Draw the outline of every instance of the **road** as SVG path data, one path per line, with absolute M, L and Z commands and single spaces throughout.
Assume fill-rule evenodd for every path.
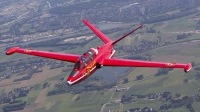
M 29 41 L 20 43 L 10 44 L 3 46 L 0 47 L 0 49 L 5 49 L 7 47 L 16 46 L 20 45 L 24 45 L 28 44 L 33 43 L 44 41 L 50 40 L 58 38 L 62 38 L 62 36 L 53 36 L 50 38 L 46 37 L 48 38 L 44 37 L 43 37 L 39 39 Z M 76 34 L 78 33 L 73 33 L 75 34 L 62 35 L 68 38 L 75 38 L 73 37 L 77 35 L 80 33 Z M 91 34 L 87 32 L 86 34 L 84 33 L 83 36 L 84 34 L 87 35 L 89 34 Z
M 153 35 L 151 39 L 152 42 L 155 34 L 153 32 Z
M 103 111 L 105 107 L 108 103 L 107 103 L 103 104 L 103 105 L 100 112 L 104 112 Z
M 117 86 L 116 86 L 111 97 L 111 100 L 117 88 Z

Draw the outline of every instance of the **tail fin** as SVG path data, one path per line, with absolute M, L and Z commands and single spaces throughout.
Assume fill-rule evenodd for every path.
M 113 42 L 113 45 L 121 40 L 126 37 L 140 28 L 144 27 L 142 26 L 144 25 L 139 25 L 139 26 L 130 32 L 123 36 Z
M 111 40 L 105 35 L 91 24 L 86 20 L 84 19 L 83 21 L 95 34 L 105 43 L 111 42 L 113 40 Z

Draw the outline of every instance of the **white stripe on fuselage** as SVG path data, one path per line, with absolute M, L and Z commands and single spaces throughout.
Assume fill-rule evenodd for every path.
M 112 53 L 109 57 L 110 58 L 114 55 L 115 51 L 114 49 Z
M 77 82 L 78 81 L 83 78 L 88 74 L 86 72 L 84 75 L 72 82 L 68 81 L 68 82 L 70 85 Z M 96 67 L 95 65 L 90 71 L 90 72 L 94 70 Z

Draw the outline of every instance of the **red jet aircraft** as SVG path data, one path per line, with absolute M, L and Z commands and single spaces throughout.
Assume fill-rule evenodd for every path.
M 124 38 L 140 28 L 144 25 L 141 25 L 125 35 L 114 41 L 113 41 L 96 28 L 86 20 L 82 20 L 104 43 L 103 45 L 99 46 L 96 48 L 91 48 L 82 55 L 70 54 L 57 53 L 42 51 L 26 49 L 22 49 L 18 47 L 14 47 L 10 49 L 6 52 L 6 55 L 10 55 L 16 52 L 19 53 L 37 56 L 54 59 L 66 61 L 70 62 L 75 63 L 74 67 L 67 80 L 68 85 L 73 85 L 78 83 L 89 77 L 90 75 L 103 66 L 113 66 L 134 67 L 148 67 L 169 68 L 183 68 L 185 72 L 187 72 L 192 68 L 191 63 L 185 64 L 176 63 L 156 62 L 147 61 L 133 60 L 114 58 L 113 58 L 115 51 L 113 48 L 114 44 L 115 44 Z

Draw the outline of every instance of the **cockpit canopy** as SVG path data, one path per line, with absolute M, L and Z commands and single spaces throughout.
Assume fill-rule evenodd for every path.
M 96 49 L 92 48 L 90 49 L 83 54 L 78 60 L 75 64 L 74 69 L 80 70 L 84 68 L 86 67 L 84 66 L 87 66 L 90 62 L 94 61 L 93 60 L 96 56 L 98 52 Z

